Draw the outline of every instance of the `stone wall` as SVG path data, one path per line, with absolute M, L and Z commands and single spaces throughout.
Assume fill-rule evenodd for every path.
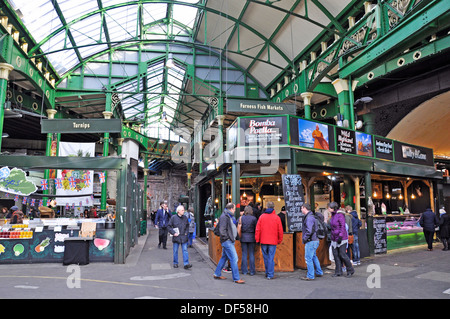
M 187 176 L 185 171 L 172 170 L 174 171 L 164 170 L 161 175 L 148 175 L 148 187 L 147 191 L 148 195 L 148 207 L 147 211 L 150 212 L 159 208 L 159 203 L 163 200 L 167 200 L 170 210 L 174 211 L 179 202 L 178 202 L 180 195 L 187 195 Z

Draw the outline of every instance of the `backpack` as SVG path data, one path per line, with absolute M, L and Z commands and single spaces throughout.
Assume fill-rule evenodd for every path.
M 319 239 L 323 239 L 323 238 L 327 237 L 327 232 L 328 230 L 326 225 L 324 222 L 317 213 L 313 212 L 313 215 L 316 220 L 316 234 Z
M 216 236 L 220 237 L 220 233 L 219 228 L 220 218 L 216 225 L 213 231 L 213 232 Z

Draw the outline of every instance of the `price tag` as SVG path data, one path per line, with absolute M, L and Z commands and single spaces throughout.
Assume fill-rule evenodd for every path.
M 43 230 L 43 226 L 37 226 L 35 229 L 36 234 L 38 232 L 42 232 Z
M 62 228 L 62 226 L 55 226 L 54 228 L 54 232 L 61 232 Z

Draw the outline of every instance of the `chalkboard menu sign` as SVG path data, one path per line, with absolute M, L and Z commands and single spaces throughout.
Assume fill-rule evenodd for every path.
M 374 218 L 373 220 L 374 236 L 374 253 L 376 254 L 380 254 L 387 253 L 387 237 L 386 222 L 385 218 Z
M 304 202 L 304 195 L 302 181 L 301 176 L 297 174 L 283 174 L 282 179 L 283 191 L 287 216 L 287 223 L 289 232 L 298 232 L 302 231 L 302 224 L 304 215 L 301 211 L 301 208 Z

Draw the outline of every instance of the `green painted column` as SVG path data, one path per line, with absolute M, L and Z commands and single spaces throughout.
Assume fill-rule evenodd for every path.
M 355 128 L 355 118 L 353 104 L 353 91 L 355 86 L 356 88 L 357 81 L 350 81 L 346 79 L 337 79 L 332 82 L 338 96 L 338 102 L 340 113 L 343 117 L 343 119 L 348 121 L 348 128 L 354 130 Z M 349 86 L 349 81 L 353 85 Z
M 3 134 L 4 112 L 4 106 L 6 98 L 7 86 L 10 72 L 14 69 L 12 65 L 5 63 L 0 63 L 0 134 Z M 2 137 L 0 140 L 0 150 L 1 152 L 1 147 Z
M 51 133 L 47 133 L 46 148 L 46 156 L 52 156 L 51 152 L 53 139 L 53 134 Z M 57 110 L 53 109 L 48 109 L 46 110 L 48 117 L 48 119 L 54 119 L 57 112 Z M 44 179 L 49 180 L 50 176 L 50 171 L 51 170 L 47 169 L 44 172 Z M 47 190 L 43 190 L 43 194 L 49 194 L 50 192 L 50 186 Z M 44 203 L 49 198 L 45 197 L 43 199 Z
M 149 172 L 148 165 L 148 154 L 145 153 L 144 156 L 144 170 L 143 168 L 144 174 L 144 180 L 143 191 L 144 195 L 143 206 L 143 213 L 144 215 L 147 211 L 147 197 L 148 179 L 148 170 Z M 142 216 L 145 217 L 146 220 L 146 216 Z
M 238 218 L 240 214 L 239 215 L 240 207 L 240 164 L 236 162 L 235 161 L 232 165 L 232 202 L 236 204 L 236 208 L 235 217 Z
M 372 194 L 371 173 L 366 171 L 365 176 L 365 187 L 366 209 L 366 214 L 367 232 L 368 240 L 369 252 L 371 255 L 374 254 L 374 238 L 373 219 L 373 215 L 371 212 L 373 208 L 373 206 L 369 205 L 369 200 L 371 203 L 372 199 Z
M 365 114 L 363 114 L 362 117 L 364 124 L 364 131 L 369 134 L 373 134 L 375 133 L 374 128 L 375 130 L 375 114 L 371 112 Z
M 313 95 L 313 93 L 309 92 L 303 92 L 305 93 L 301 93 L 301 97 L 303 98 L 304 108 L 305 116 L 304 114 L 305 119 L 311 119 L 311 99 Z
M 127 211 L 126 213 L 127 183 L 127 166 L 124 162 L 120 168 L 117 172 L 117 196 L 116 201 L 115 238 L 115 242 L 114 263 L 119 264 L 124 264 L 126 259 L 126 250 L 125 246 L 126 242 L 126 223 L 125 225 Z
M 108 172 L 104 170 L 105 177 L 105 181 L 101 186 L 101 202 L 100 211 L 105 212 L 106 212 L 107 196 L 107 176 Z M 103 146 L 103 157 L 108 157 L 109 153 L 109 149 L 110 135 L 109 133 L 104 133 Z M 105 119 L 109 119 L 112 117 L 113 113 L 109 111 L 104 111 L 103 114 L 105 118 Z M 107 99 L 108 101 L 108 96 Z M 107 105 L 108 107 L 108 102 Z

